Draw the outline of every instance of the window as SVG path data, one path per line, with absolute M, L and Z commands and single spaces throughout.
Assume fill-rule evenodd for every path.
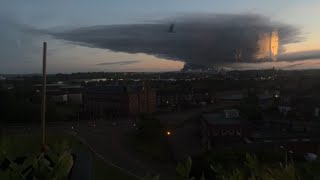
M 220 130 L 216 129 L 213 130 L 213 135 L 215 136 L 219 136 L 220 134 Z
M 230 129 L 229 131 L 229 135 L 234 135 L 234 133 L 235 133 L 233 129 Z
M 242 135 L 242 129 L 237 129 L 236 134 L 240 136 Z
M 221 134 L 224 136 L 225 135 L 227 135 L 227 131 L 228 130 L 225 129 L 221 130 Z

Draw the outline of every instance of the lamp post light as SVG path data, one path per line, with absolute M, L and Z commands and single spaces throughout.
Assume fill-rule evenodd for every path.
M 166 134 L 168 136 L 172 135 L 171 134 L 171 131 L 167 131 Z

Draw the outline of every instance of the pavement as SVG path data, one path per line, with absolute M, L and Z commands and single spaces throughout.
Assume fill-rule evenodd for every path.
M 76 157 L 75 156 L 75 161 L 74 165 L 72 169 L 71 176 L 71 180 L 91 180 L 93 176 L 93 158 L 91 153 L 90 152 L 79 149 L 75 149 L 73 153 Z

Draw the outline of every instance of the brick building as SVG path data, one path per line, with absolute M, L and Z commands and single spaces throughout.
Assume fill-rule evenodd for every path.
M 159 107 L 164 106 L 177 106 L 194 104 L 198 104 L 202 102 L 211 102 L 211 97 L 209 94 L 207 89 L 203 88 L 179 88 L 177 89 L 173 89 L 167 90 L 169 89 L 163 90 L 158 90 L 157 93 L 157 104 Z
M 220 144 L 224 144 L 234 142 L 239 142 L 243 140 L 243 138 L 250 136 L 251 132 L 250 124 L 244 120 L 239 117 L 239 111 L 235 109 L 231 109 L 229 110 L 225 110 L 224 113 L 208 113 L 202 115 L 202 144 L 209 147 L 213 145 Z
M 138 86 L 107 85 L 109 86 L 104 86 L 88 87 L 84 94 L 84 110 L 92 116 L 99 118 L 114 118 L 124 116 L 132 116 L 142 114 L 150 114 L 156 112 L 156 96 L 155 92 L 151 89 Z

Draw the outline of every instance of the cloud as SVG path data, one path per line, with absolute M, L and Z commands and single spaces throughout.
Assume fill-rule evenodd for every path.
M 152 23 L 144 24 L 110 25 L 85 27 L 61 32 L 49 33 L 56 38 L 67 40 L 85 46 L 94 47 L 104 49 L 109 49 L 116 52 L 137 53 L 143 53 L 153 55 L 158 57 L 171 59 L 186 62 L 186 67 L 208 67 L 228 64 L 236 62 L 259 62 L 268 61 L 271 59 L 257 58 L 256 54 L 259 52 L 258 42 L 261 38 L 261 35 L 276 31 L 279 36 L 279 53 L 285 53 L 284 45 L 303 41 L 300 30 L 293 26 L 278 22 L 273 21 L 266 17 L 253 14 L 236 15 L 228 14 L 209 14 L 201 15 L 197 15 L 190 15 L 174 17 L 170 19 L 166 19 Z M 174 29 L 170 31 L 170 24 L 174 24 Z
M 320 50 L 311 50 L 313 51 L 308 51 L 296 52 L 283 54 L 279 56 L 279 60 L 284 61 L 290 61 L 305 60 L 316 59 L 320 59 Z
M 113 62 L 109 62 L 99 63 L 95 65 L 126 65 L 133 64 L 141 62 L 137 60 L 133 60 L 131 61 L 127 61 Z
M 3 66 L 4 67 L 8 65 L 12 65 L 16 64 L 19 65 L 19 63 L 26 60 L 27 59 L 31 58 L 33 53 L 35 49 L 33 48 L 34 46 L 35 37 L 27 32 L 29 28 L 27 25 L 16 23 L 16 21 L 15 21 L 10 18 L 3 16 L 0 15 L 0 22 L 1 26 L 0 31 L 0 59 Z M 2 70 L 1 66 L 0 70 Z
M 307 63 L 305 62 L 299 62 L 301 63 L 297 63 L 289 65 L 288 65 L 282 68 L 288 69 L 289 68 L 293 68 L 299 66 L 304 65 Z

